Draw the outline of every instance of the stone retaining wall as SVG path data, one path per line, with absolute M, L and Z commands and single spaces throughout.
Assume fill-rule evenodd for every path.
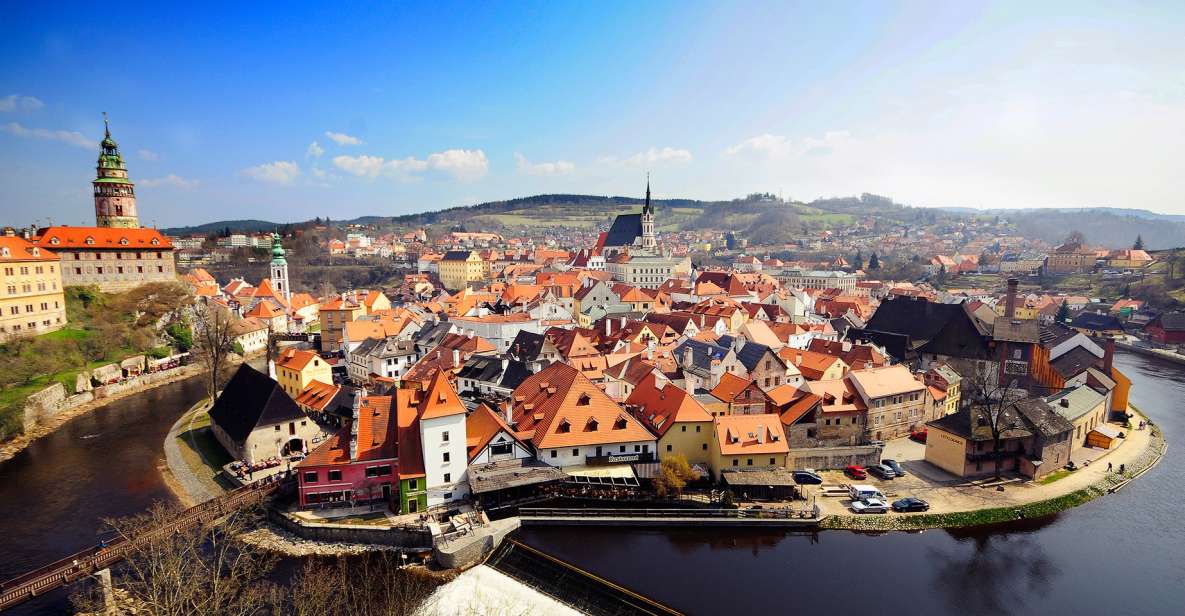
M 350 543 L 385 545 L 409 549 L 430 549 L 433 545 L 431 533 L 427 529 L 409 528 L 387 528 L 325 524 L 303 523 L 294 520 L 273 508 L 268 508 L 269 520 L 294 535 L 311 540 Z
M 115 396 L 126 392 L 148 387 L 173 378 L 187 367 L 180 366 L 171 369 L 145 374 L 117 383 L 95 387 L 87 391 L 67 396 L 66 388 L 58 381 L 42 390 L 28 396 L 25 403 L 23 420 L 26 431 L 41 422 L 47 421 L 62 412 L 91 402 Z
M 518 517 L 501 520 L 493 521 L 489 525 L 477 528 L 471 534 L 437 546 L 434 550 L 433 555 L 436 561 L 441 567 L 449 569 L 464 568 L 478 563 L 488 554 L 498 547 L 506 536 L 520 527 L 521 523 Z
M 849 465 L 871 466 L 880 463 L 882 448 L 878 446 L 869 445 L 863 446 L 829 447 L 794 449 L 790 451 L 788 467 L 796 469 L 812 468 L 817 470 L 834 469 L 841 469 Z

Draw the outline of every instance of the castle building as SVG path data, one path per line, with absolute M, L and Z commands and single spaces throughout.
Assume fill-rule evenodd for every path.
M 94 285 L 104 292 L 122 292 L 150 282 L 171 282 L 176 280 L 173 247 L 169 239 L 155 229 L 140 227 L 133 184 L 130 180 L 120 151 L 107 126 L 100 148 L 96 178 L 93 182 L 96 220 L 96 227 L 53 226 L 39 229 L 31 240 L 33 244 L 57 254 L 60 258 L 61 283 L 65 286 L 81 286 Z
M 291 293 L 289 284 L 287 263 L 279 234 L 273 233 L 272 238 L 272 258 L 270 266 L 270 281 L 273 288 L 276 293 L 282 296 L 286 303 L 290 302 L 291 298 Z

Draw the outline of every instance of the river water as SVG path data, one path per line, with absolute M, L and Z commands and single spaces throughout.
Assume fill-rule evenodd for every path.
M 769 531 L 707 530 L 655 531 L 612 529 L 528 529 L 519 538 L 536 547 L 691 614 L 787 613 L 793 610 L 859 609 L 891 614 L 1008 613 L 1085 614 L 1178 614 L 1185 603 L 1185 536 L 1175 522 L 1185 513 L 1185 500 L 1177 496 L 1185 430 L 1185 369 L 1167 362 L 1120 353 L 1116 363 L 1133 381 L 1132 402 L 1162 426 L 1171 445 L 1163 463 L 1121 492 L 1050 518 L 990 529 L 869 535 L 832 531 L 801 535 Z M 0 579 L 5 579 L 94 544 L 101 519 L 140 512 L 155 500 L 173 499 L 158 472 L 163 463 L 162 442 L 174 420 L 204 394 L 200 379 L 190 379 L 126 398 L 71 421 L 0 466 Z M 11 614 L 66 613 L 70 607 L 64 590 L 12 609 Z

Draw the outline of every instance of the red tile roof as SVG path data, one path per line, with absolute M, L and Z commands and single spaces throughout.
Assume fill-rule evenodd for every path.
M 168 238 L 155 229 L 149 228 L 123 228 L 54 226 L 40 229 L 32 242 L 51 248 L 65 248 L 148 249 L 172 250 L 173 246 Z
M 653 436 L 638 420 L 631 416 L 583 374 L 573 367 L 557 362 L 526 379 L 512 394 L 514 427 L 521 432 L 533 432 L 531 439 L 536 448 L 545 448 L 654 440 Z

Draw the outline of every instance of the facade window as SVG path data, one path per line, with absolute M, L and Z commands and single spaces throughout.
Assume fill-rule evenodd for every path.
M 451 482 L 451 473 L 444 473 L 443 478 L 443 482 L 447 483 Z
M 449 431 L 443 431 L 442 434 L 442 443 L 446 444 L 449 443 Z
M 450 452 L 443 452 L 442 455 L 442 460 L 445 464 L 450 462 Z
M 748 458 L 747 461 L 747 466 L 752 466 L 753 464 L 753 460 L 752 458 Z
M 739 460 L 734 458 L 732 461 L 732 466 L 739 466 Z
M 553 450 L 550 451 L 550 457 L 552 458 L 556 458 L 557 456 L 557 451 L 553 449 Z
M 680 427 L 682 432 L 686 432 L 687 428 L 685 425 Z
M 418 488 L 418 480 L 416 479 L 410 479 L 408 484 L 409 490 L 417 490 Z
M 328 481 L 341 481 L 342 477 L 342 470 L 328 470 Z
M 705 451 L 709 448 L 708 447 L 707 443 L 703 443 L 701 446 L 702 450 Z
M 666 446 L 666 450 L 667 452 L 671 452 L 672 450 L 672 446 L 671 444 L 667 444 Z
M 575 456 L 579 456 L 579 450 L 578 448 L 574 448 L 572 451 L 572 456 L 577 457 Z
M 318 480 L 318 473 L 314 471 L 304 472 L 304 479 L 305 483 L 316 483 Z

